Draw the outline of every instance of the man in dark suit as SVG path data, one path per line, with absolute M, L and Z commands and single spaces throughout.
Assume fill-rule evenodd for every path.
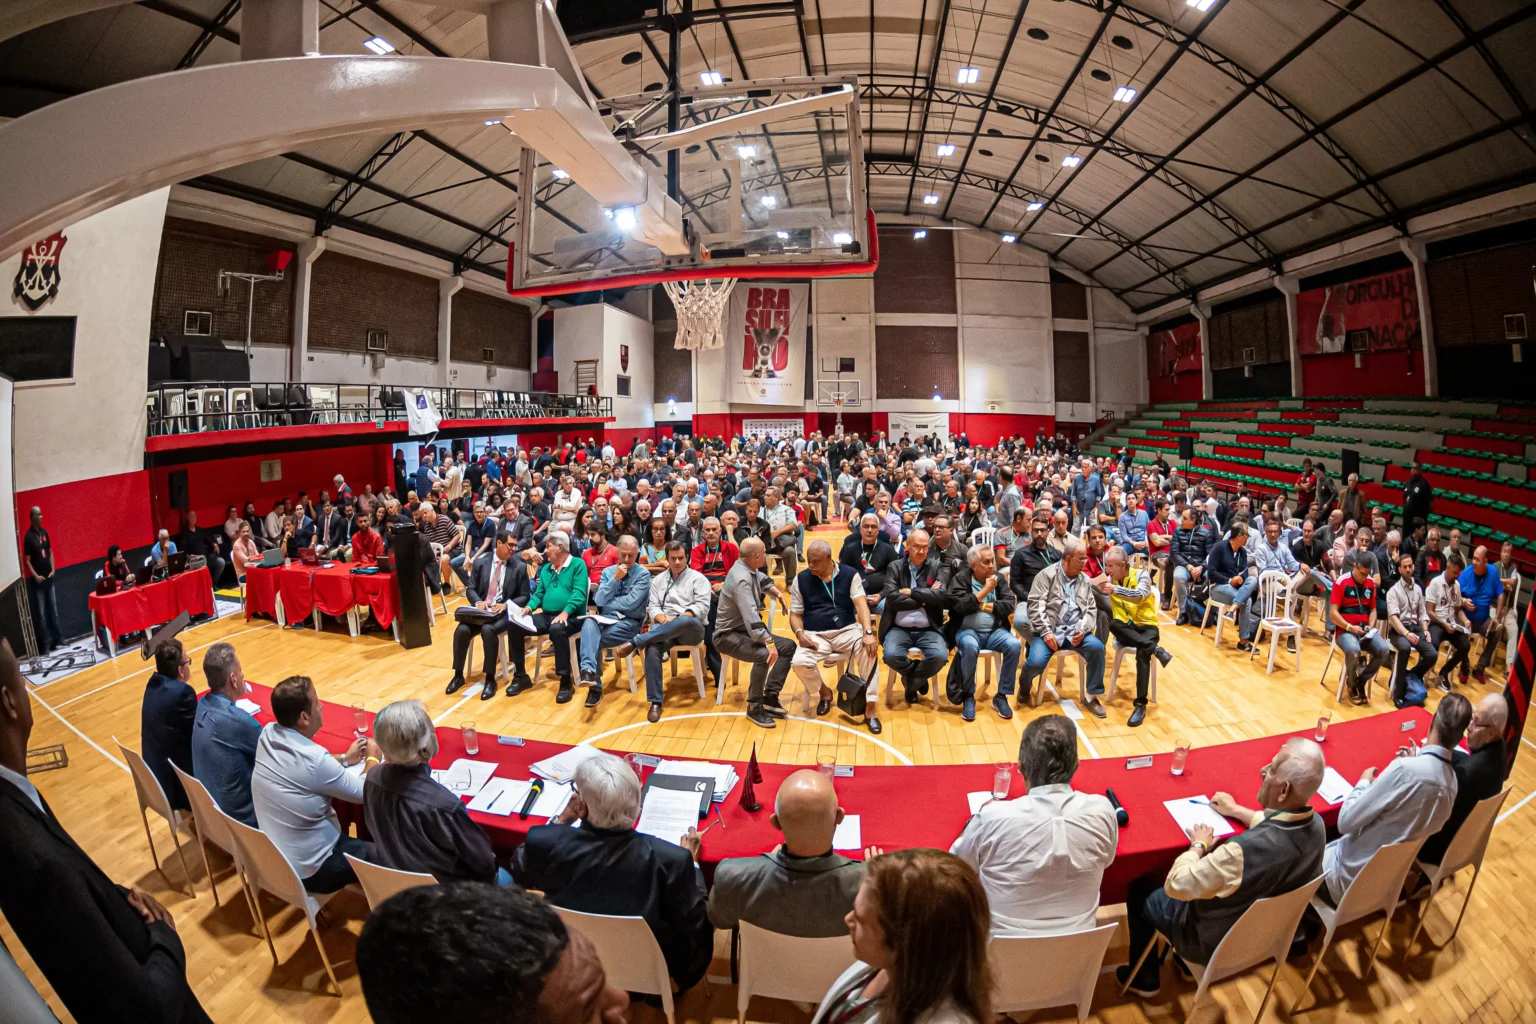
M 496 692 L 496 667 L 499 639 L 511 625 L 505 613 L 507 604 L 526 606 L 531 594 L 527 570 L 523 564 L 512 557 L 514 545 L 511 532 L 504 528 L 498 532 L 492 557 L 479 559 L 474 565 L 466 595 L 468 602 L 475 608 L 495 614 L 496 618 L 478 627 L 468 622 L 459 622 L 455 629 L 453 644 L 453 676 L 444 692 L 452 694 L 465 685 L 463 666 L 471 642 L 477 631 L 482 641 L 484 679 L 481 700 L 489 700 Z M 510 693 L 515 686 L 518 692 L 532 685 L 523 668 L 523 659 L 519 650 L 511 659 L 515 674 L 508 687 Z
M 31 706 L 17 661 L 8 644 L 0 640 L 0 837 L 0 911 L 71 1015 L 80 1024 L 118 1024 L 125 1021 L 212 1024 L 186 982 L 184 952 L 170 912 L 140 890 L 115 885 L 65 831 L 26 775 L 26 751 L 32 726 Z
M 550 904 L 582 913 L 644 917 L 661 948 L 670 975 L 682 991 L 702 980 L 713 953 L 713 928 L 707 916 L 704 878 L 697 862 L 701 840 L 693 827 L 675 843 L 636 832 L 633 827 L 640 812 L 641 786 L 633 771 L 619 757 L 599 753 L 582 762 L 575 771 L 575 794 L 556 822 L 532 828 L 511 859 L 513 882 L 527 889 L 541 889 Z M 579 817 L 583 821 L 580 829 L 569 826 Z
M 181 641 L 173 638 L 159 644 L 154 653 L 156 668 L 145 688 L 141 712 L 141 733 L 142 757 L 164 791 L 174 809 L 186 811 L 191 807 L 172 764 L 189 774 L 193 773 L 192 736 L 197 707 L 196 695 L 190 684 L 191 660 L 185 653 Z

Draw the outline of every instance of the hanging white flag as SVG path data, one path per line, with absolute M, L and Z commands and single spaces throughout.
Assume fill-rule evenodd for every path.
M 404 394 L 409 434 L 414 437 L 435 434 L 439 429 L 440 418 L 427 392 L 408 389 L 403 389 Z

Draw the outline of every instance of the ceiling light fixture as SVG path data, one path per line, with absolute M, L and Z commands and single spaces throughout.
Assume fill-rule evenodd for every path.
M 755 158 L 757 152 L 755 145 L 739 145 L 737 149 L 738 158 L 747 159 Z
M 1186 0 L 1186 6 L 1193 8 L 1200 12 L 1207 12 L 1214 4 L 1215 0 Z
M 376 36 L 363 42 L 364 47 L 377 55 L 385 55 L 395 51 L 395 46 L 381 36 Z
M 788 240 L 790 236 L 789 232 L 783 230 L 779 230 L 775 232 L 777 239 L 784 240 Z
M 937 155 L 942 158 L 953 155 L 955 151 L 955 145 L 946 143 L 937 145 Z
M 559 180 L 564 180 L 569 179 L 570 176 L 568 172 L 563 169 L 556 168 L 551 171 L 552 177 Z
M 1002 242 L 1009 244 L 1014 244 L 1017 240 L 1017 236 L 1013 234 L 1004 234 L 1002 237 Z
M 1126 86 L 1121 86 L 1116 89 L 1113 98 L 1116 102 L 1127 103 L 1131 102 L 1137 95 L 1137 89 Z
M 1042 209 L 1044 204 L 1038 201 L 1028 203 L 1025 209 L 1029 212 L 1036 212 Z
M 484 126 L 492 126 L 497 125 L 502 123 L 499 119 L 488 119 L 484 121 Z
M 723 76 L 721 72 L 713 70 L 709 70 L 700 73 L 699 76 L 702 84 L 706 86 L 718 86 L 723 84 Z
M 776 196 L 770 194 L 768 195 L 763 195 L 760 200 L 762 206 L 770 209 L 775 208 L 777 204 L 777 200 Z
M 924 195 L 922 201 L 924 205 L 937 205 L 940 200 L 940 196 L 938 194 L 930 193 Z
M 927 234 L 926 230 L 916 230 L 913 234 L 914 240 L 921 240 L 926 238 Z
M 1068 154 L 1061 160 L 1061 165 L 1066 168 L 1076 168 L 1081 162 L 1081 156 L 1074 154 Z
M 613 210 L 613 219 L 616 227 L 622 231 L 629 232 L 633 231 L 637 224 L 635 209 L 631 207 L 621 207 Z
M 975 84 L 979 83 L 980 68 L 972 66 L 966 66 L 958 69 L 957 76 L 958 83 L 964 85 L 971 84 Z

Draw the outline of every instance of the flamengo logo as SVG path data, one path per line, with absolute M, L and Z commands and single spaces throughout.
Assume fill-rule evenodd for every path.
M 23 252 L 13 288 L 13 297 L 31 311 L 35 312 L 57 296 L 60 279 L 60 256 L 67 239 L 60 231 L 36 242 Z
M 788 342 L 791 313 L 791 294 L 789 288 L 777 287 L 751 286 L 748 290 L 746 311 L 742 341 L 743 347 L 742 371 L 749 371 L 751 377 L 762 380 L 775 379 L 787 368 L 789 359 Z M 766 389 L 761 389 L 760 394 L 766 394 Z

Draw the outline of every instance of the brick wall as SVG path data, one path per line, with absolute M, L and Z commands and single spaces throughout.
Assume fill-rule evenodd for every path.
M 437 353 L 438 281 L 367 260 L 326 252 L 315 261 L 309 323 L 309 345 L 312 349 L 348 352 L 366 352 L 366 331 L 380 328 L 388 332 L 387 355 L 436 361 Z
M 213 335 L 232 346 L 244 342 L 249 291 L 245 282 L 232 282 L 227 296 L 219 297 L 217 276 L 220 269 L 265 274 L 267 253 L 280 249 L 293 250 L 291 243 L 192 221 L 166 218 L 154 290 L 151 335 L 171 339 L 182 336 L 185 311 L 192 310 L 213 312 Z M 257 284 L 252 315 L 252 337 L 255 344 L 288 345 L 291 338 L 292 274 L 284 281 Z
M 526 370 L 532 370 L 530 335 L 531 316 L 527 307 L 514 302 L 498 299 L 462 288 L 452 299 L 451 340 L 451 358 L 457 362 L 482 362 L 483 348 L 495 349 L 495 366 Z
M 655 402 L 662 403 L 670 398 L 684 404 L 694 400 L 692 382 L 692 351 L 675 349 L 677 329 L 676 312 L 663 288 L 655 286 L 652 309 L 654 333 L 653 354 L 653 389 Z

